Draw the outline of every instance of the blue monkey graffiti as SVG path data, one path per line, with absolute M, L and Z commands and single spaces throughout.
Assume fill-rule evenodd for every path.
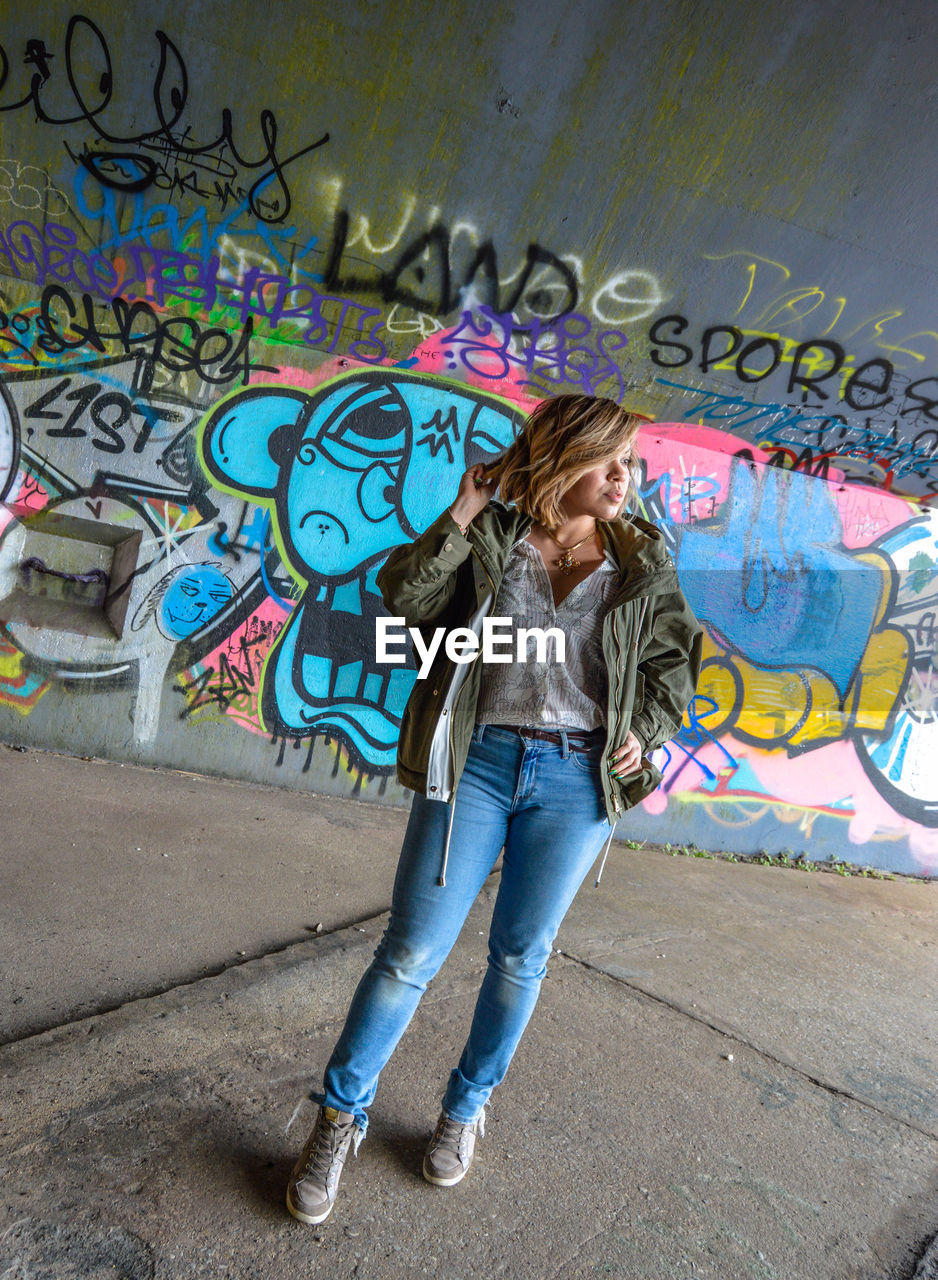
M 363 766 L 375 772 L 393 767 L 401 717 L 415 677 L 414 667 L 379 667 L 374 661 L 375 620 L 384 611 L 373 581 L 377 568 L 393 547 L 416 537 L 452 499 L 463 469 L 506 448 L 524 416 L 512 403 L 469 387 L 398 369 L 374 369 L 339 375 L 310 393 L 284 386 L 253 386 L 222 399 L 204 419 L 198 442 L 203 465 L 214 487 L 268 508 L 280 557 L 298 585 L 299 598 L 268 656 L 261 680 L 259 707 L 264 727 L 271 733 L 302 738 L 321 733 L 340 738 Z

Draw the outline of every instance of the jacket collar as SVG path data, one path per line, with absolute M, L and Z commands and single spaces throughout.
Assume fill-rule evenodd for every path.
M 629 514 L 611 522 L 599 521 L 599 530 L 605 544 L 611 551 L 621 570 L 624 581 L 614 600 L 613 605 L 638 596 L 668 592 L 678 589 L 677 574 L 665 540 L 660 530 L 652 523 L 636 515 Z
M 516 541 L 527 533 L 533 523 L 533 519 L 514 506 L 510 506 L 493 499 L 485 509 L 486 519 L 473 521 L 468 528 L 467 536 L 487 572 L 495 585 L 500 581 L 508 553 Z
M 613 600 L 613 605 L 634 597 L 677 590 L 678 584 L 677 575 L 664 537 L 655 525 L 639 516 L 629 514 L 610 522 L 598 521 L 597 525 L 604 544 L 611 552 L 623 576 L 622 587 Z M 508 552 L 517 539 L 524 536 L 533 524 L 533 519 L 515 507 L 504 504 L 496 499 L 485 509 L 489 514 L 487 521 L 477 521 L 470 525 L 468 536 L 483 565 L 493 580 L 500 580 Z

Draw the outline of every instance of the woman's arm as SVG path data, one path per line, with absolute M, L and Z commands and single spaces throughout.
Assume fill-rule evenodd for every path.
M 446 611 L 452 600 L 456 587 L 456 571 L 470 553 L 471 545 L 465 535 L 468 525 L 489 502 L 496 486 L 484 480 L 484 467 L 477 465 L 463 473 L 455 502 L 445 511 L 414 541 L 394 549 L 377 575 L 376 580 L 386 607 L 393 616 L 403 616 L 408 627 L 433 621 Z

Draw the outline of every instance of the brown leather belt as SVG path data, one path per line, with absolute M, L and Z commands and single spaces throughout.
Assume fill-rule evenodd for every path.
M 591 731 L 565 731 L 568 747 L 571 751 L 586 752 L 601 744 L 603 740 L 601 729 Z M 563 745 L 560 730 L 550 730 L 514 725 L 499 725 L 489 726 L 492 728 L 515 732 L 525 738 L 543 740 L 559 746 Z

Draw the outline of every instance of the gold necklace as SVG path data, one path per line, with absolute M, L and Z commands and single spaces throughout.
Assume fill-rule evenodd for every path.
M 563 555 L 553 562 L 564 575 L 569 575 L 581 566 L 581 562 L 576 559 L 572 553 L 596 534 L 596 525 L 590 533 L 570 547 L 566 547 L 546 528 L 548 535 L 562 551 Z

